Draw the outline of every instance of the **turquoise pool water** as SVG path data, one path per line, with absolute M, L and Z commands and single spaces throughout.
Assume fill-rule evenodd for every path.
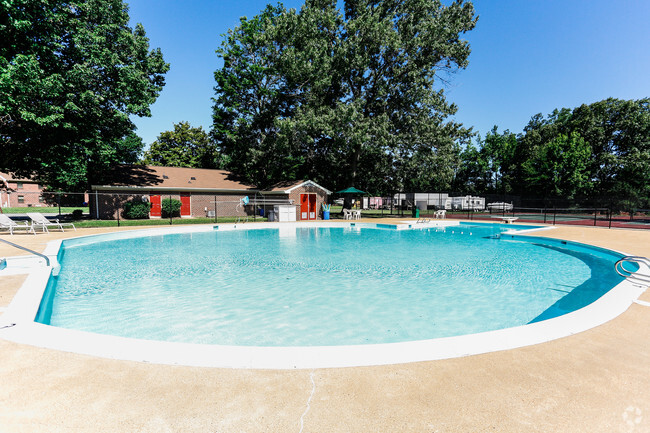
M 262 346 L 304 346 L 366 344 L 419 340 L 460 335 L 517 326 L 561 315 L 591 303 L 622 280 L 612 268 L 619 255 L 602 250 L 540 239 L 525 240 L 521 237 L 495 236 L 518 225 L 466 224 L 455 227 L 408 230 L 380 229 L 370 227 L 263 229 L 221 231 L 116 239 L 98 237 L 64 241 L 60 255 L 61 269 L 59 275 L 50 279 L 37 320 L 55 326 L 128 337 L 193 343 Z

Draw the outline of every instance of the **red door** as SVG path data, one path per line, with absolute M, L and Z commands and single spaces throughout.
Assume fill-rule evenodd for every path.
M 300 219 L 303 220 L 308 220 L 309 210 L 309 194 L 301 194 L 300 197 Z
M 181 217 L 184 216 L 191 216 L 190 195 L 189 193 L 181 193 L 180 196 L 181 206 L 180 213 Z
M 153 217 L 160 217 L 161 215 L 161 196 L 159 195 L 151 195 L 150 198 L 151 207 L 150 212 L 150 216 Z
M 316 220 L 316 214 L 317 216 L 316 207 L 316 194 L 309 194 L 309 220 Z
M 316 210 L 316 194 L 300 194 L 300 204 L 301 210 L 300 212 L 301 216 L 300 220 L 315 220 L 317 215 Z

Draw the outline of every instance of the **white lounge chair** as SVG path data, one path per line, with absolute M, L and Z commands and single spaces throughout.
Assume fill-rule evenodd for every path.
M 43 214 L 39 213 L 27 213 L 27 215 L 32 221 L 32 227 L 36 226 L 41 228 L 45 232 L 49 232 L 48 227 L 52 226 L 57 227 L 63 232 L 63 225 L 70 226 L 76 231 L 76 229 L 73 223 L 62 223 L 57 219 L 51 221 L 44 216 Z
M 18 223 L 10 218 L 4 214 L 0 214 L 0 229 L 8 229 L 11 235 L 13 235 L 14 230 L 19 229 L 24 229 L 27 233 L 31 232 L 36 235 L 34 228 L 25 221 L 24 224 Z

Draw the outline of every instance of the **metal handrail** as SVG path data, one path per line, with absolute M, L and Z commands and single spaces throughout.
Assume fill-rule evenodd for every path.
M 646 265 L 650 270 L 650 259 L 640 256 L 627 256 L 622 258 L 615 263 L 615 269 L 618 274 L 623 277 L 638 281 L 644 283 L 650 283 L 650 274 L 640 274 L 636 271 L 632 272 L 624 268 L 623 263 L 626 262 L 640 263 Z
M 50 265 L 50 259 L 45 255 L 34 251 L 30 249 L 11 242 L 4 239 L 0 239 L 0 241 L 1 241 L 14 247 L 31 253 L 37 256 L 44 258 L 46 262 L 46 266 L 49 267 Z

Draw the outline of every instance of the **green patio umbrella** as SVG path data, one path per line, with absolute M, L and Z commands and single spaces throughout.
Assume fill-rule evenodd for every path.
M 339 191 L 335 192 L 338 194 L 368 194 L 365 192 L 360 190 L 355 188 L 356 187 L 349 187 L 349 188 Z

